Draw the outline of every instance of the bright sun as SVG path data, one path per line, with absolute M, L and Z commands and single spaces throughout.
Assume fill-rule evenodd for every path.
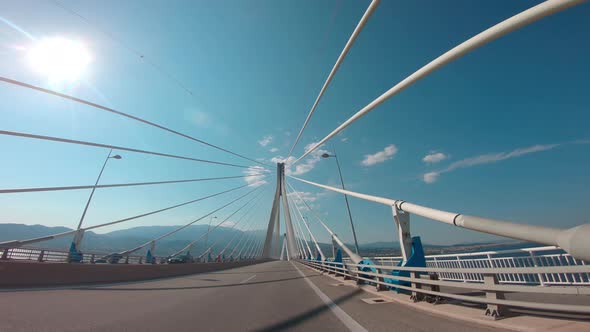
M 29 51 L 27 57 L 34 70 L 45 76 L 53 83 L 70 82 L 74 82 L 78 80 L 84 72 L 92 59 L 86 47 L 80 42 L 60 37 L 39 39 Z

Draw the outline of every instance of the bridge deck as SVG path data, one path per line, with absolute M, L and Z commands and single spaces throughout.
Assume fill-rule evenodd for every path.
M 287 329 L 305 331 L 339 331 L 350 330 L 390 331 L 394 330 L 413 331 L 435 330 L 440 331 L 485 331 L 491 329 L 445 318 L 429 315 L 396 303 L 368 304 L 360 299 L 374 297 L 353 287 L 333 286 L 336 282 L 301 265 L 288 262 L 275 261 L 230 270 L 150 281 L 58 289 L 5 291 L 0 295 L 0 331 L 83 331 L 87 330 L 98 331 L 219 331 L 274 330 Z M 332 300 L 338 307 L 327 305 Z

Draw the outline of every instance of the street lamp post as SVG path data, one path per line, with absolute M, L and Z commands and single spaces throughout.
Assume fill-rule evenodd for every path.
M 71 244 L 68 257 L 68 262 L 80 262 L 82 259 L 82 255 L 80 251 L 80 246 L 85 230 L 81 229 L 86 214 L 94 194 L 96 187 L 98 184 L 109 159 L 123 159 L 120 155 L 111 156 L 113 150 L 111 148 L 108 155 L 105 160 L 96 180 L 79 221 L 73 241 Z
M 309 229 L 309 225 L 308 218 L 306 216 L 302 216 L 303 220 L 303 221 L 307 226 L 308 230 Z M 309 235 L 309 243 L 314 243 L 310 232 Z M 316 257 L 317 255 L 317 247 L 316 249 Z M 314 258 L 313 256 L 312 258 Z
M 307 217 L 305 216 L 303 216 L 303 218 L 304 222 L 308 225 L 306 226 L 309 227 L 309 222 Z M 309 243 L 313 243 L 311 235 L 311 232 L 309 235 Z
M 217 219 L 217 217 L 215 216 L 211 216 L 210 220 L 209 221 L 208 227 L 205 239 L 205 247 L 206 251 L 208 248 L 207 246 L 208 242 L 208 238 L 210 230 L 210 227 L 213 219 Z
M 353 222 L 349 205 L 348 198 L 346 194 L 344 194 L 347 209 L 351 227 L 354 240 L 356 253 L 359 254 L 359 249 L 355 228 Z M 336 162 L 341 182 L 342 189 L 346 191 L 343 179 L 339 162 L 335 149 L 333 147 L 334 153 L 332 154 L 325 153 L 320 157 L 325 158 L 335 157 Z

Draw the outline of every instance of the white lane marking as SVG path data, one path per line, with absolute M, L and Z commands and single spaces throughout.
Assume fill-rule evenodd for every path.
M 252 275 L 252 276 L 246 279 L 241 281 L 240 284 L 243 284 L 255 278 L 256 276 L 257 275 Z
M 351 317 L 337 305 L 326 295 L 311 281 L 305 275 L 292 261 L 291 263 L 312 289 L 325 304 L 330 308 L 333 313 L 350 331 L 357 332 L 368 332 L 368 330 L 366 329 Z

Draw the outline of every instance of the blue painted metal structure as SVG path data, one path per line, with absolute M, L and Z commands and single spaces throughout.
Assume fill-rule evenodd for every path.
M 76 248 L 76 244 L 73 242 L 72 242 L 70 247 L 67 261 L 71 263 L 73 262 L 77 263 L 82 262 L 83 256 L 83 254 Z
M 400 261 L 396 266 L 409 267 L 426 267 L 426 261 L 423 248 L 420 237 L 416 236 L 417 237 L 412 237 L 412 253 L 406 262 Z M 394 278 L 386 279 L 385 278 L 385 282 L 395 285 L 410 286 L 410 282 L 404 281 Z M 390 274 L 393 276 L 402 277 L 410 277 L 410 272 L 408 271 L 393 270 Z M 390 286 L 392 290 L 397 290 L 398 293 L 402 291 L 394 286 Z

